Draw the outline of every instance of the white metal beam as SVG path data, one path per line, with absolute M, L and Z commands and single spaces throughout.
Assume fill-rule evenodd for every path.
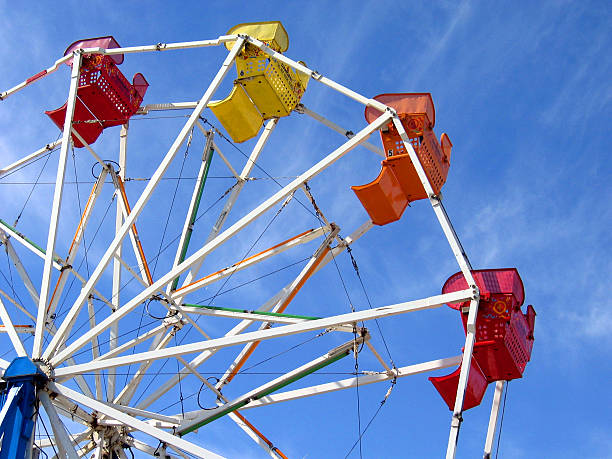
M 466 338 L 463 354 L 455 402 L 452 417 L 446 456 L 447 459 L 454 459 L 456 452 L 459 433 L 462 421 L 463 404 L 468 383 L 474 344 L 475 340 L 475 329 L 476 313 L 478 309 L 478 296 L 470 301 Z
M 4 232 L 0 228 L 0 236 L 8 254 L 16 268 L 19 276 L 35 304 L 37 306 L 39 302 L 39 298 L 38 291 L 35 287 L 28 273 L 15 250 L 11 242 Z
M 44 260 L 45 256 L 45 251 L 41 248 L 30 241 L 22 234 L 12 227 L 0 220 L 0 226 L 5 233 L 14 239 L 25 247 L 32 252 Z M 53 262 L 53 267 L 57 270 L 61 270 L 61 265 L 58 263 L 59 257 L 55 256 Z
M 398 378 L 451 367 L 459 364 L 461 360 L 461 356 L 447 358 L 434 360 L 402 367 L 395 369 L 390 372 L 382 372 L 374 374 L 368 374 L 362 375 L 357 378 L 350 378 L 303 388 L 269 395 L 253 401 L 241 409 L 249 409 L 261 406 L 298 399 L 314 395 L 318 395 L 351 388 L 390 380 L 397 377 Z
M 149 104 L 144 105 L 139 108 L 135 115 L 146 115 L 152 111 L 158 111 L 194 109 L 197 105 L 197 100 L 192 102 L 173 102 L 169 103 Z
M 25 165 L 43 155 L 52 151 L 62 143 L 61 139 L 56 141 L 48 144 L 44 147 L 0 169 L 0 178 L 4 176 L 13 170 Z
M 237 319 L 254 321 L 255 322 L 264 322 L 286 324 L 300 323 L 308 319 L 297 318 L 293 317 L 273 316 L 257 314 L 253 312 L 249 312 L 245 308 L 244 312 L 222 310 L 218 309 L 210 309 L 203 307 L 202 308 L 198 307 L 183 306 L 181 311 L 185 313 L 204 315 L 212 317 L 220 317 Z
M 122 273 L 120 260 L 122 256 L 123 240 L 118 245 L 113 258 L 113 273 L 111 301 L 113 306 L 112 311 L 116 311 L 120 307 L 121 275 Z M 129 127 L 129 120 L 126 124 L 122 125 L 120 132 L 119 145 L 119 159 L 118 157 L 119 170 L 117 174 L 121 180 L 125 181 L 127 162 L 127 147 Z M 118 347 L 119 324 L 115 323 L 110 327 L 109 334 L 109 352 L 113 352 Z M 110 401 L 114 399 L 115 391 L 116 376 L 112 371 L 108 376 L 106 400 Z M 123 215 L 119 197 L 117 196 L 116 214 L 115 223 L 115 234 L 119 232 L 123 223 Z
M 216 46 L 229 42 L 240 40 L 236 35 L 223 35 L 216 39 L 173 43 L 160 43 L 152 45 L 104 49 L 99 47 L 95 48 L 86 48 L 78 50 L 84 54 L 95 54 L 112 55 L 146 52 L 154 52 L 187 49 Z M 68 55 L 56 60 L 52 66 L 44 70 L 22 82 L 10 89 L 0 93 L 0 100 L 3 100 L 43 77 L 47 76 L 57 70 L 61 65 L 71 59 L 73 55 Z
M 108 167 L 104 162 L 102 158 L 98 155 L 84 139 L 76 130 L 75 128 L 71 128 L 71 131 L 73 135 L 77 138 L 102 167 L 102 170 L 107 170 L 108 172 Z
M 27 356 L 27 353 L 20 338 L 10 317 L 1 299 L 0 300 L 0 320 L 1 320 L 17 354 L 19 357 L 23 357 Z
M 107 173 L 107 169 L 103 169 L 95 183 L 89 198 L 86 204 L 82 215 L 78 225 L 64 265 L 68 265 L 72 266 L 84 237 L 85 231 L 97 200 L 102 190 Z M 53 314 L 59 301 L 68 278 L 68 272 L 65 270 L 60 272 L 60 276 L 48 307 L 48 315 Z
M 224 268 L 176 290 L 171 296 L 172 300 L 177 301 L 188 294 L 200 289 L 215 282 L 263 261 L 275 255 L 277 255 L 297 246 L 310 242 L 331 229 L 324 227 L 319 227 L 305 232 L 273 246 L 253 256 L 235 263 L 228 267 Z
M 468 258 L 442 204 L 440 197 L 436 195 L 428 179 L 423 166 L 420 161 L 398 116 L 394 115 L 393 122 L 402 140 L 404 147 L 410 158 L 446 238 L 469 287 L 475 290 L 475 296 L 470 302 L 466 331 L 466 338 L 456 398 L 452 416 L 446 459 L 454 459 L 456 452 L 458 437 L 462 419 L 463 403 L 468 380 L 475 337 L 476 318 L 479 304 L 479 295 L 478 288 L 471 272 L 472 267 Z
M 241 39 L 236 35 L 223 35 L 216 39 L 185 42 L 169 43 L 161 43 L 150 45 L 126 47 L 114 48 L 107 49 L 101 48 L 83 48 L 83 54 L 96 54 L 111 55 L 126 54 L 148 52 L 155 52 L 175 50 L 190 49 L 205 47 L 218 46 L 227 42 L 237 41 Z
M 238 425 L 238 427 L 242 430 L 256 443 L 266 451 L 269 455 L 275 459 L 280 459 L 278 455 L 274 452 L 268 443 L 264 439 L 263 434 L 255 429 L 253 425 L 242 416 L 239 416 L 234 412 L 228 414 L 229 418 Z M 228 403 L 229 401 L 226 397 L 205 378 L 194 368 L 186 361 L 178 355 L 177 360 L 204 384 L 218 397 L 217 405 L 220 406 L 222 405 L 221 401 Z M 181 414 L 181 419 L 184 419 Z
M 329 252 L 329 245 L 339 232 L 339 228 L 332 224 L 332 228 L 325 238 L 298 275 L 282 293 L 273 307 L 271 308 L 272 312 L 283 312 L 288 306 L 304 284 L 313 274 L 325 255 Z M 240 368 L 246 361 L 259 343 L 258 341 L 247 343 L 228 368 L 217 384 L 218 389 L 229 382 Z M 259 330 L 269 328 L 271 320 L 263 323 L 259 326 Z
M 210 232 L 205 242 L 207 244 L 217 237 L 221 231 L 230 213 L 254 167 L 258 158 L 278 123 L 278 119 L 274 118 L 267 121 L 262 133 L 258 139 L 241 172 L 239 179 L 233 188 L 218 218 Z M 197 276 L 206 257 L 204 255 L 200 260 L 195 263 L 190 269 L 183 283 L 183 287 L 190 284 Z M 175 298 L 178 303 L 182 303 L 184 296 Z
M 150 285 L 152 280 L 149 277 L 148 266 L 144 254 L 144 250 L 137 232 L 135 224 L 130 227 L 128 232 L 133 251 L 137 261 L 138 268 L 140 271 L 142 279 L 146 285 Z M 120 179 L 112 169 L 111 171 L 111 175 L 116 192 L 117 201 L 117 205 L 122 215 L 123 222 L 128 217 L 131 211 L 125 190 L 120 181 Z
M 271 119 L 266 124 L 263 132 L 256 143 L 241 173 L 238 181 L 232 190 L 230 195 L 223 208 L 205 243 L 208 243 L 218 235 L 222 228 L 248 177 L 254 166 L 257 159 L 262 151 L 277 123 L 278 119 Z M 197 275 L 204 261 L 205 255 L 201 259 L 192 266 L 184 281 L 183 286 L 189 285 Z M 159 349 L 160 343 L 166 339 L 159 335 L 154 340 L 151 344 L 151 349 Z M 173 298 L 175 304 L 181 304 L 185 295 Z M 206 132 L 198 121 L 196 125 L 204 132 Z M 144 362 L 143 366 L 148 365 Z
M 227 413 L 247 405 L 252 401 L 267 393 L 275 388 L 280 388 L 285 386 L 297 377 L 312 372 L 326 362 L 332 361 L 343 354 L 348 355 L 353 348 L 361 343 L 370 337 L 367 336 L 354 339 L 305 364 L 278 377 L 230 401 L 215 408 L 200 410 L 190 413 L 189 419 L 180 424 L 178 432 L 188 432 L 202 425 L 202 423 L 216 419 L 220 414 Z
M 102 391 L 102 376 L 99 370 L 95 372 L 95 381 L 96 399 L 102 400 L 103 396 Z M 91 297 L 87 299 L 87 303 L 89 320 L 90 327 L 94 327 L 96 322 L 96 318 L 95 311 L 93 304 L 93 300 Z M 92 358 L 95 361 L 99 356 L 99 348 L 98 337 L 94 337 L 91 342 Z
M 78 459 L 78 456 L 74 448 L 74 445 L 58 415 L 51 401 L 47 392 L 43 391 L 39 391 L 38 396 L 48 416 L 55 438 L 57 446 L 60 448 L 60 452 L 62 452 L 70 459 Z
M 137 370 L 130 381 L 126 384 L 115 398 L 113 403 L 128 405 L 135 392 L 141 380 L 150 366 L 155 361 L 151 360 L 142 362 L 143 363 Z M 171 340 L 175 335 L 176 330 L 174 329 L 166 334 L 160 342 L 154 341 L 151 343 L 150 352 L 160 352 Z
M 322 124 L 343 135 L 348 138 L 350 138 L 355 135 L 349 130 L 345 129 L 328 119 L 308 108 L 302 104 L 295 110 L 300 113 L 304 113 Z M 384 151 L 380 148 L 368 142 L 363 142 L 361 145 L 381 157 L 386 158 Z
M 35 323 L 36 319 L 36 317 L 14 299 L 4 291 L 5 290 L 0 289 L 0 295 L 4 296 L 7 300 L 21 311 Z
M 472 299 L 474 295 L 473 288 L 407 302 L 308 321 L 302 323 L 282 326 L 270 329 L 246 333 L 235 336 L 227 336 L 219 338 L 176 346 L 157 351 L 151 351 L 76 365 L 57 368 L 55 372 L 56 376 L 72 375 L 95 370 L 109 368 L 163 358 L 168 358 L 202 351 L 210 349 L 217 349 L 250 342 L 324 329 L 340 325 L 349 324 L 406 313 L 436 308 L 446 303 L 456 303 Z
M 81 53 L 74 52 L 69 92 L 62 138 L 62 144 L 59 157 L 49 228 L 39 300 L 36 328 L 33 345 L 32 356 L 35 360 L 41 356 L 45 327 L 47 319 L 47 304 L 50 287 L 52 266 L 62 200 L 68 151 L 71 144 L 71 128 L 76 102 L 80 71 Z
M 494 394 L 490 416 L 484 448 L 484 459 L 490 459 L 491 457 L 497 427 L 501 398 L 505 387 L 506 381 L 496 381 Z
M 195 222 L 195 217 L 194 212 L 198 213 L 196 206 L 198 206 L 202 196 L 204 184 L 201 182 L 205 181 L 210 168 L 211 156 L 213 154 L 212 145 L 214 133 L 203 130 L 206 139 L 203 150 L 202 159 L 195 183 L 194 184 L 191 200 L 187 210 L 181 234 L 175 255 L 172 267 L 176 267 L 182 261 L 180 257 L 184 257 L 184 252 L 188 249 L 184 246 L 189 243 L 188 238 L 193 230 L 193 225 Z M 178 282 L 178 280 L 173 280 L 173 283 L 169 284 L 166 289 L 166 294 L 170 295 L 174 282 Z M 200 129 L 202 129 L 199 121 L 197 124 Z
M 389 108 L 377 100 L 368 98 L 330 79 L 317 72 L 310 69 L 303 64 L 295 61 L 284 55 L 272 49 L 258 39 L 248 36 L 247 41 L 251 44 L 259 48 L 271 57 L 293 68 L 301 73 L 309 76 L 314 80 L 360 103 L 364 105 L 374 107 L 383 113 Z
M 158 448 L 153 447 L 133 437 L 129 436 L 126 439 L 126 443 L 139 451 L 141 451 L 153 457 L 160 457 Z M 169 459 L 177 459 L 176 456 L 168 455 Z M 163 458 L 166 459 L 168 458 Z
M 100 356 L 99 359 L 106 359 L 118 355 L 135 346 L 151 338 L 152 337 L 162 333 L 171 325 L 165 323 L 147 331 L 133 339 L 125 343 L 110 350 L 106 353 Z

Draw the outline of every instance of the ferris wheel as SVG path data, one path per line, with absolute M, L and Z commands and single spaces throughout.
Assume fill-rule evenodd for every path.
M 0 240 L 6 256 L 0 300 L 2 393 L 0 417 L 1 457 L 126 458 L 135 452 L 156 457 L 223 457 L 227 453 L 207 444 L 206 432 L 221 419 L 229 419 L 271 457 L 286 458 L 282 438 L 275 438 L 249 419 L 255 410 L 379 383 L 389 386 L 380 407 L 404 377 L 457 366 L 451 374 L 429 378 L 451 412 L 446 458 L 455 457 L 463 411 L 479 406 L 489 383 L 496 383 L 484 448 L 485 458 L 491 454 L 505 382 L 522 377 L 533 346 L 535 317 L 533 306 L 521 311 L 526 293 L 516 268 L 474 270 L 442 203 L 441 190 L 447 180 L 453 144 L 447 134 L 436 137 L 434 101 L 429 93 L 395 93 L 366 97 L 287 56 L 289 37 L 280 22 L 240 24 L 214 40 L 122 47 L 110 36 L 76 41 L 53 65 L 0 95 L 2 101 L 57 71 L 70 70 L 68 98 L 63 106 L 44 112 L 59 129 L 60 137 L 0 168 L 0 182 L 16 174 L 33 178 L 15 222 L 0 214 Z M 383 305 L 373 304 L 360 273 L 361 261 L 353 251 L 367 233 L 401 219 L 411 202 L 429 202 L 459 270 L 444 285 L 440 294 Z M 197 101 L 146 102 L 150 83 L 144 70 L 129 80 L 118 67 L 136 53 L 168 53 L 224 46 L 228 53 Z M 445 306 L 463 323 L 466 341 L 456 342 L 460 355 L 407 364 L 393 352 L 378 321 Z M 307 119 L 320 129 L 338 133 L 336 146 L 323 154 L 300 155 L 294 144 L 280 150 L 273 138 L 285 122 L 294 126 Z M 305 93 L 323 88 L 365 110 L 365 126 L 353 132 L 301 103 Z M 370 183 L 343 187 L 350 200 L 334 206 L 336 194 L 319 192 L 327 184 L 344 184 L 341 166 L 351 169 L 351 155 L 358 150 L 380 157 L 381 169 L 370 171 Z M 55 172 L 44 220 L 23 214 L 27 203 L 40 191 L 40 176 L 48 168 Z M 138 119 L 172 123 L 165 143 L 147 144 L 146 139 L 160 129 L 136 126 Z M 340 257 L 347 262 L 365 300 L 365 308 L 352 301 Z M 345 310 L 325 305 L 330 286 L 327 274 L 346 298 Z M 348 378 L 334 380 L 333 368 L 350 369 Z M 139 135 L 143 137 L 136 156 L 131 150 Z M 265 149 L 273 145 L 274 157 L 265 160 Z M 252 372 L 265 364 L 274 371 Z M 441 408 L 440 423 L 449 421 Z M 367 428 L 360 425 L 358 443 Z M 325 382 L 311 383 L 316 374 Z M 350 226 L 363 213 L 364 221 Z

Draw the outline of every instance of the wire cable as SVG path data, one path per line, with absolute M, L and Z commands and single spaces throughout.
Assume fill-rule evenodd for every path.
M 348 458 L 351 453 L 356 446 L 361 440 L 361 439 L 365 434 L 377 416 L 388 399 L 397 381 L 397 376 L 392 381 L 390 386 L 384 398 L 380 403 L 377 409 L 362 432 L 359 437 L 354 443 L 350 449 L 345 456 L 345 459 Z
M 268 178 L 272 180 L 281 188 L 284 188 L 277 180 L 255 161 L 251 160 L 249 156 L 243 151 L 230 139 L 226 136 L 215 126 L 206 119 L 201 116 L 200 115 L 199 119 L 210 127 L 215 130 L 216 134 L 227 142 L 257 168 L 263 172 Z M 297 198 L 295 198 L 296 202 L 297 202 L 310 214 L 316 217 L 316 214 L 311 211 L 306 205 Z
M 50 157 L 50 152 L 46 157 L 45 161 L 28 195 L 22 207 L 13 224 L 14 227 L 16 227 L 29 201 L 35 189 L 42 174 L 45 169 L 47 164 Z
M 175 202 L 177 193 L 181 180 L 185 164 L 187 158 L 189 153 L 189 149 L 193 138 L 193 127 L 188 139 L 185 151 L 181 165 L 178 179 L 174 190 L 164 228 L 160 242 L 157 254 L 155 258 L 155 263 L 153 269 L 153 276 L 156 270 L 166 234 L 171 216 L 172 212 Z
M 4 175 L 0 178 L 0 181 L 4 180 L 7 177 L 14 174 L 19 171 L 29 166 L 34 164 L 39 161 L 48 157 L 52 152 L 56 151 L 60 148 L 59 147 L 55 147 L 55 148 L 51 150 L 43 155 L 19 167 Z M 31 182 L 27 184 L 31 184 L 34 182 Z M 55 182 L 52 183 L 55 184 Z
M 357 277 L 359 281 L 368 304 L 369 308 L 373 310 L 373 307 L 363 281 L 356 261 L 353 255 L 351 247 L 347 245 L 347 252 L 350 258 Z M 379 321 L 375 318 L 374 320 L 379 332 L 388 356 L 393 368 L 395 369 L 397 368 L 391 355 L 388 345 L 381 328 Z

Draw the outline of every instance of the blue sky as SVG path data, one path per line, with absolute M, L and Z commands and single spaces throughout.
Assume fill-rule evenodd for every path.
M 500 457 L 611 457 L 609 393 L 612 309 L 608 292 L 612 271 L 610 230 L 611 169 L 608 152 L 612 91 L 609 83 L 612 9 L 609 2 L 434 2 L 426 6 L 418 2 L 189 2 L 169 6 L 166 2 L 39 2 L 22 8 L 0 0 L 0 90 L 5 90 L 52 63 L 75 39 L 112 34 L 124 46 L 215 38 L 239 22 L 281 20 L 290 35 L 289 55 L 367 97 L 386 92 L 431 92 L 436 106 L 436 133 L 447 132 L 454 144 L 451 170 L 443 192 L 447 209 L 475 268 L 517 266 L 525 284 L 526 302 L 537 310 L 535 349 L 523 379 L 510 382 L 499 452 Z M 443 283 L 458 268 L 427 203 L 417 201 L 398 222 L 372 230 L 353 247 L 372 305 L 379 306 L 437 294 Z M 450 414 L 424 375 L 401 379 L 362 441 L 363 457 L 441 457 L 445 449 Z M 244 412 L 290 457 L 344 457 L 356 439 L 355 391 Z M 42 113 L 64 103 L 69 73 L 65 69 L 0 103 L 0 162 L 5 165 L 55 139 L 59 132 Z M 127 76 L 141 70 L 151 85 L 144 102 L 192 101 L 200 97 L 226 53 L 223 48 L 128 56 L 121 68 Z M 462 329 L 452 310 L 443 309 L 381 322 L 395 362 L 400 366 L 459 353 L 462 345 Z M 259 164 L 276 177 L 293 177 L 340 144 L 343 138 L 294 113 L 281 122 Z M 322 210 L 348 234 L 367 218 L 348 186 L 367 183 L 379 173 L 379 159 L 362 148 L 310 184 Z M 146 177 L 165 153 L 183 122 L 182 118 L 132 122 L 128 175 Z M 301 291 L 289 312 L 326 315 L 350 311 L 334 266 L 330 264 Z M 362 107 L 311 81 L 303 102 L 309 107 L 355 132 L 365 126 Z M 228 421 L 220 420 L 196 439 L 208 448 L 236 457 L 267 457 Z M 481 406 L 465 413 L 458 457 L 476 457 L 482 449 L 492 392 L 490 388 Z M 25 234 L 44 243 L 52 186 L 40 184 L 18 224 Z M 288 237 L 317 223 L 294 201 L 254 249 Z M 220 306 L 263 301 L 299 272 L 299 265 L 214 303 Z M 242 256 L 271 219 L 272 212 L 253 225 L 251 232 L 207 261 L 210 272 Z M 0 219 L 14 221 L 32 185 L 0 186 Z M 145 249 L 156 254 L 166 213 L 143 213 L 140 225 Z M 277 188 L 272 182 L 253 181 L 230 219 L 230 224 Z M 268 371 L 290 368 L 339 344 L 345 337 L 337 337 L 286 358 Z M 388 388 L 384 383 L 363 388 L 360 401 L 363 425 L 369 420 Z M 357 309 L 368 307 L 347 257 L 342 255 L 337 261 Z M 95 146 L 108 159 L 116 158 L 117 131 L 103 135 Z M 206 198 L 211 204 L 232 183 L 220 177 L 207 183 Z M 73 233 L 79 210 L 73 205 L 63 207 L 61 229 Z M 91 158 L 79 149 L 75 158 L 80 180 L 90 176 Z M 0 182 L 34 179 L 40 170 L 40 162 Z M 194 248 L 201 244 L 215 218 L 212 212 L 201 219 L 202 230 L 194 238 Z M 103 231 L 88 254 L 91 259 L 100 258 L 109 239 Z M 262 345 L 260 359 L 300 340 Z M 279 265 L 298 261 L 315 249 L 311 246 L 278 260 Z M 274 264 L 232 279 L 228 287 L 274 269 Z M 162 185 L 156 201 L 167 206 L 175 181 Z M 237 150 L 222 142 L 219 146 L 237 165 L 243 160 Z M 199 153 L 192 153 L 185 162 L 187 174 L 195 175 Z M 127 190 L 133 202 L 145 185 L 132 181 Z M 217 178 L 227 174 L 217 157 L 210 174 Z M 54 180 L 55 168 L 52 158 L 40 179 Z M 186 206 L 192 184 L 184 182 L 178 190 Z M 255 375 L 241 383 L 246 388 L 265 380 Z M 177 176 L 182 160 L 179 155 L 168 174 Z M 60 253 L 66 252 L 71 236 L 59 240 Z M 219 99 L 228 92 L 232 77 L 218 92 Z M 102 204 L 93 221 L 100 222 L 107 204 Z M 185 391 L 197 391 L 199 384 L 186 382 Z M 309 383 L 329 380 L 330 376 L 313 376 Z M 201 149 L 202 139 L 194 136 L 193 149 Z M 352 371 L 348 358 L 339 371 Z M 74 170 L 69 166 L 67 180 L 74 180 Z M 376 366 L 364 356 L 363 367 Z M 90 184 L 79 189 L 83 200 Z M 74 200 L 74 185 L 65 192 Z M 40 272 L 43 268 L 23 254 Z M 180 221 L 183 209 L 172 215 Z M 10 288 L 0 278 L 0 289 Z M 108 189 L 102 200 L 111 201 Z M 238 146 L 248 152 L 250 143 Z

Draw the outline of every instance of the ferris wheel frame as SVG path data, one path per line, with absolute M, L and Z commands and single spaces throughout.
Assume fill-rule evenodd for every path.
M 397 114 L 392 108 L 352 90 L 270 48 L 263 42 L 247 35 L 225 35 L 212 40 L 107 49 L 97 48 L 77 49 L 34 77 L 0 94 L 3 100 L 55 71 L 72 58 L 72 66 L 66 116 L 61 140 L 49 144 L 0 170 L 0 177 L 60 147 L 47 244 L 42 250 L 9 224 L 0 221 L 0 236 L 27 290 L 38 305 L 31 357 L 50 377 L 39 398 L 52 423 L 56 446 L 68 457 L 78 457 L 73 442 L 87 437 L 87 430 L 71 440 L 57 415 L 76 410 L 86 419 L 91 417 L 80 405 L 102 414 L 110 426 L 120 424 L 156 438 L 181 456 L 181 450 L 203 457 L 221 457 L 181 437 L 221 413 L 227 414 L 273 457 L 281 457 L 237 411 L 392 379 L 462 364 L 446 454 L 447 459 L 455 457 L 465 394 L 474 344 L 479 291 L 471 272 L 472 267 L 443 205 L 441 196 L 436 194 Z M 291 300 L 306 280 L 373 227 L 368 220 L 345 239 L 338 238 L 338 230 L 325 219 L 324 226 L 294 237 L 211 276 L 197 279 L 204 258 L 278 204 L 289 199 L 297 192 L 309 193 L 305 184 L 358 146 L 363 146 L 384 158 L 384 152 L 368 142 L 368 137 L 389 122 L 393 122 L 400 135 L 455 259 L 469 286 L 462 291 L 325 318 L 304 318 L 283 314 L 283 303 Z M 383 114 L 355 135 L 306 107 L 300 106 L 299 110 L 326 126 L 349 137 L 345 143 L 276 192 L 225 230 L 224 223 L 279 119 L 269 119 L 240 173 L 234 168 L 214 142 L 214 132 L 206 130 L 200 121 L 200 115 L 210 102 L 241 50 L 247 43 L 315 81 L 367 107 L 373 107 Z M 141 107 L 137 115 L 166 110 L 192 109 L 190 116 L 132 208 L 121 193 L 127 154 L 128 124 L 121 128 L 118 170 L 103 160 L 72 126 L 82 56 L 91 54 L 113 55 L 219 46 L 234 42 L 233 46 L 199 101 L 152 104 Z M 369 341 L 367 332 L 322 356 L 232 400 L 224 399 L 217 408 L 186 413 L 183 419 L 146 411 L 147 407 L 171 388 L 181 374 L 192 374 L 217 394 L 240 362 L 260 341 L 311 331 L 331 329 L 354 333 L 359 322 L 433 308 L 460 301 L 470 301 L 463 355 L 394 368 L 384 360 Z M 155 281 L 151 278 L 136 230 L 137 220 L 163 176 L 195 127 L 207 137 L 204 153 L 213 147 L 237 181 L 204 245 L 183 261 L 177 249 L 172 269 Z M 299 275 L 288 285 L 256 311 L 234 311 L 193 307 L 182 303 L 186 296 L 202 287 L 291 248 L 324 236 L 323 240 Z M 71 266 L 76 255 L 94 205 L 107 176 L 111 178 L 118 194 L 115 236 L 88 279 L 80 278 L 84 285 L 66 317 L 56 329 L 48 320 L 57 302 L 51 283 L 53 270 L 60 270 L 58 298 L 69 274 L 80 276 Z M 80 140 L 101 168 L 73 240 L 69 258 L 63 261 L 55 252 L 68 155 L 73 135 Z M 271 392 L 352 350 L 358 341 L 368 346 L 383 368 L 382 372 L 284 392 Z M 157 327 L 119 346 L 118 322 L 154 294 L 162 298 L 171 314 Z M 151 362 L 172 357 L 177 358 L 184 368 L 135 407 L 126 406 Z M 108 375 L 107 397 L 116 403 L 103 402 L 102 385 L 97 383 L 94 395 L 81 374 L 95 372 L 98 380 L 101 370 L 134 363 L 141 364 L 133 380 L 117 395 L 114 375 Z M 197 371 L 198 367 L 220 348 L 245 345 L 219 383 L 214 386 Z M 111 308 L 111 313 L 71 343 L 66 342 L 77 316 L 85 305 L 91 309 L 91 297 L 94 293 Z M 191 318 L 191 313 L 240 319 L 239 323 L 223 337 L 212 339 Z M 11 244 L 13 239 L 45 260 L 40 290 L 36 288 Z M 77 365 L 71 357 L 74 353 L 90 343 L 95 350 L 95 342 L 103 331 L 110 333 L 110 351 L 104 355 L 94 355 L 91 362 Z M 0 298 L 0 318 L 19 358 L 29 356 L 4 304 Z M 118 296 L 122 267 L 143 285 L 143 291 L 121 305 Z M 504 381 L 498 381 L 496 388 L 485 444 L 485 457 L 491 453 Z M 168 347 L 174 329 L 188 323 L 199 331 L 204 340 Z M 190 218 L 197 201 L 197 187 L 206 172 L 203 162 L 182 229 L 179 249 L 183 246 L 190 229 Z M 96 284 L 111 261 L 113 265 L 112 294 L 110 300 L 96 290 Z M 126 237 L 130 239 L 140 269 L 134 271 L 122 258 L 122 247 Z M 120 356 L 122 352 L 148 340 L 152 339 L 149 351 Z M 132 446 L 151 454 L 152 448 L 132 437 Z M 73 377 L 83 393 L 77 392 L 61 383 Z M 187 276 L 180 289 L 172 290 L 171 284 L 184 272 Z M 257 331 L 243 333 L 254 321 L 262 324 Z M 42 341 L 46 333 L 52 338 L 45 348 Z M 0 360 L 0 369 L 7 370 L 9 362 Z M 183 355 L 198 353 L 189 363 Z M 278 323 L 278 327 L 268 328 L 267 323 Z M 145 416 L 149 421 L 138 420 L 136 416 Z

